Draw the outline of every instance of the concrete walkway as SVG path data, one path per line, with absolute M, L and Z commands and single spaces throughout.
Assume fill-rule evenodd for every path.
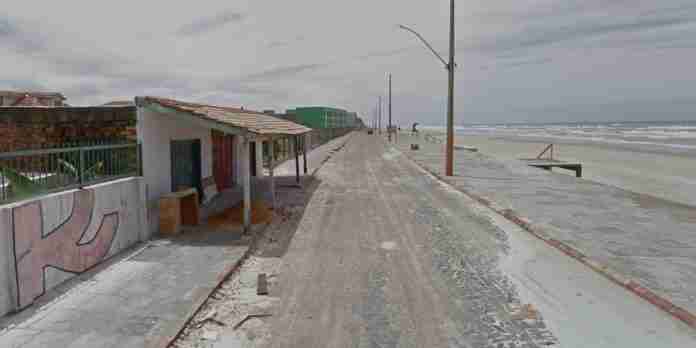
M 620 282 L 626 278 L 627 287 L 635 287 L 637 293 L 657 305 L 684 317 L 684 321 L 694 320 L 692 316 L 681 312 L 663 299 L 692 313 L 696 313 L 696 208 L 569 176 L 529 167 L 518 161 L 502 161 L 488 157 L 483 153 L 474 153 L 467 151 L 455 151 L 455 177 L 446 177 L 447 181 L 463 191 L 488 201 L 498 210 L 529 220 L 530 227 L 544 236 L 571 247 L 570 255 L 579 250 L 579 256 L 608 267 L 607 271 Z M 443 145 L 424 141 L 422 137 L 400 136 L 398 146 L 402 151 L 421 165 L 438 174 L 443 173 L 444 159 Z M 410 151 L 410 143 L 420 143 L 420 151 Z M 650 289 L 659 299 L 643 289 Z M 630 283 L 634 279 L 638 284 Z
M 4 318 L 4 325 L 10 325 L 0 333 L 0 347 L 159 347 L 176 334 L 194 307 L 207 297 L 208 293 L 218 284 L 220 276 L 231 270 L 241 259 L 248 247 L 237 234 L 220 233 L 186 235 L 180 238 L 154 241 L 150 243 L 97 273 L 82 275 L 80 283 L 74 285 L 64 294 L 39 308 L 30 308 L 14 316 Z
M 294 238 L 282 260 L 281 271 L 270 287 L 270 296 L 281 298 L 269 320 L 272 325 L 270 347 L 649 347 L 693 347 L 696 343 L 696 333 L 680 322 L 537 239 L 448 186 L 431 177 L 377 136 L 355 133 L 345 147 L 328 161 L 316 174 L 317 185 L 295 230 L 286 232 Z
M 331 155 L 344 146 L 345 144 L 355 133 L 353 132 L 329 141 L 322 145 L 308 151 L 307 156 L 307 160 L 308 174 L 311 175 L 317 171 Z M 278 165 L 274 171 L 274 175 L 279 176 L 295 176 L 296 172 L 295 161 L 293 158 Z M 304 176 L 303 165 L 303 160 L 301 155 L 300 157 L 300 174 Z

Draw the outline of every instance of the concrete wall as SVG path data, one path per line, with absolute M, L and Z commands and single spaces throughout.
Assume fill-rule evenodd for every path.
M 145 206 L 146 199 L 144 178 L 135 177 L 105 183 L 80 189 L 53 194 L 0 207 L 0 315 L 26 307 L 57 285 L 86 271 L 133 244 L 150 239 Z
M 142 145 L 143 175 L 147 184 L 148 198 L 148 210 L 150 214 L 150 230 L 153 234 L 157 232 L 159 217 L 158 201 L 161 196 L 171 192 L 171 156 L 170 145 L 172 140 L 186 140 L 199 139 L 201 143 L 201 175 L 203 179 L 213 175 L 213 159 L 211 130 L 198 125 L 171 118 L 166 115 L 151 111 L 144 108 L 137 108 L 137 130 L 138 140 Z

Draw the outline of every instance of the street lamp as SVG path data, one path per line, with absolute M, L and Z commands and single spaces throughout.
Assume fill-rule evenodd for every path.
M 441 61 L 448 73 L 449 78 L 448 85 L 448 100 L 447 123 L 446 159 L 445 172 L 446 176 L 453 176 L 453 166 L 454 130 L 453 126 L 454 90 L 454 68 L 456 67 L 456 63 L 454 62 L 455 38 L 454 0 L 450 0 L 450 22 L 449 63 L 444 60 L 422 36 L 414 30 L 404 25 L 399 25 L 400 28 L 408 31 L 417 36 L 434 55 Z

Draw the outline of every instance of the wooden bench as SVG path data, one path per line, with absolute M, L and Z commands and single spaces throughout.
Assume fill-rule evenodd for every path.
M 200 221 L 199 203 L 198 192 L 194 187 L 189 189 L 178 191 L 162 196 L 159 201 L 159 208 L 160 212 L 159 227 L 160 233 L 164 235 L 175 234 L 181 233 L 182 225 L 198 225 Z

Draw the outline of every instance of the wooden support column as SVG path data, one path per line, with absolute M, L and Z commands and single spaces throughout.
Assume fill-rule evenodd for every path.
M 272 209 L 276 208 L 275 182 L 274 174 L 275 158 L 274 140 L 270 138 L 269 143 L 269 151 L 270 155 L 269 162 L 270 189 L 271 193 L 271 201 Z
M 298 136 L 294 136 L 293 139 L 294 151 L 295 157 L 296 177 L 296 183 L 300 185 L 300 177 L 299 156 L 299 144 L 298 140 L 299 140 Z
M 302 154 L 303 152 L 303 160 L 304 172 L 305 176 L 308 172 L 307 159 L 307 154 L 308 142 L 309 136 L 305 135 L 303 135 L 303 140 L 302 144 L 303 148 Z
M 243 219 L 245 232 L 248 232 L 251 226 L 251 173 L 250 148 L 249 150 L 250 144 L 249 139 L 245 136 L 242 142 L 242 155 L 241 162 L 243 182 Z

